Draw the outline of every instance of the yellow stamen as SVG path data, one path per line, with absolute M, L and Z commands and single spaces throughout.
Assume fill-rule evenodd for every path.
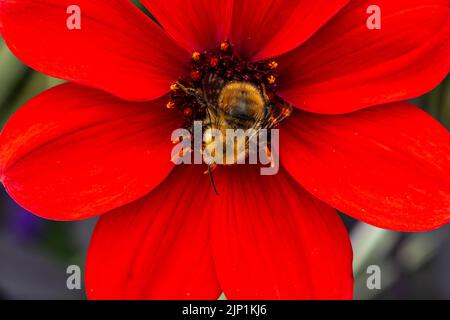
M 273 75 L 269 75 L 267 78 L 267 80 L 270 85 L 275 84 L 276 80 L 276 77 Z
M 199 61 L 200 61 L 201 56 L 200 52 L 196 51 L 192 53 L 192 58 L 193 60 L 198 62 Z
M 278 63 L 275 61 L 271 61 L 268 65 L 269 68 L 273 70 L 277 69 L 278 67 Z
M 220 48 L 223 52 L 224 51 L 228 50 L 229 46 L 230 45 L 226 42 L 222 42 L 220 46 Z
M 166 106 L 167 109 L 173 109 L 175 107 L 175 103 L 171 101 L 167 103 Z

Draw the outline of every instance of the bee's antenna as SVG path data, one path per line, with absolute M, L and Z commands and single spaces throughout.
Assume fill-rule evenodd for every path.
M 217 196 L 220 194 L 217 191 L 214 180 L 213 175 L 211 169 L 211 164 L 208 164 L 208 172 L 211 183 L 214 191 Z

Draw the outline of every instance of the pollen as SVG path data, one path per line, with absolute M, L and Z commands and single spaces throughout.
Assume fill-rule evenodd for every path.
M 267 82 L 271 85 L 275 84 L 276 82 L 276 77 L 273 75 L 269 75 L 267 78 Z
M 197 51 L 196 51 L 192 53 L 192 60 L 197 61 L 195 62 L 199 62 L 201 59 L 201 53 Z
M 272 61 L 268 63 L 268 67 L 272 70 L 274 70 L 278 68 L 278 63 L 276 61 Z
M 176 104 L 172 101 L 170 101 L 166 104 L 166 108 L 168 109 L 172 109 L 175 108 Z
M 177 91 L 179 88 L 177 84 L 175 83 L 171 85 L 170 88 L 171 91 Z
M 223 41 L 220 45 L 220 50 L 222 51 L 226 51 L 228 50 L 230 45 L 229 44 L 229 43 L 225 41 L 224 43 Z

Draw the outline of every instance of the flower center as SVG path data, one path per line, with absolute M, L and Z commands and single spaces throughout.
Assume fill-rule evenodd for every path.
M 251 129 L 272 128 L 277 126 L 281 120 L 289 116 L 293 108 L 276 95 L 278 63 L 274 60 L 258 62 L 244 61 L 238 56 L 230 43 L 226 41 L 213 51 L 197 52 L 192 53 L 190 76 L 182 79 L 171 85 L 171 95 L 170 100 L 167 104 L 167 109 L 176 109 L 184 114 L 184 127 L 192 132 L 194 121 L 202 121 L 206 128 L 210 128 L 214 125 L 215 129 L 221 130 L 230 129 Z

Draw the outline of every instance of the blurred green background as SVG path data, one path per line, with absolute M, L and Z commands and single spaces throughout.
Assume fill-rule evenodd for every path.
M 66 268 L 70 265 L 84 266 L 84 260 L 90 236 L 95 224 L 95 219 L 78 222 L 62 223 L 48 221 L 35 217 L 19 207 L 7 196 L 4 190 L 0 190 L 0 298 L 7 299 L 76 299 L 85 298 L 83 290 L 68 290 L 66 286 Z M 356 282 L 355 299 L 450 299 L 450 226 L 429 233 L 405 234 L 378 229 L 344 216 L 342 216 L 350 233 L 354 250 L 354 270 Z M 0 38 L 0 128 L 4 125 L 13 112 L 34 96 L 63 82 L 29 69 L 16 59 Z M 428 112 L 445 126 L 450 129 L 450 81 L 448 77 L 438 88 L 426 95 L 411 101 Z M 368 290 L 366 283 L 368 276 L 366 270 L 369 265 L 379 265 L 382 271 L 381 280 L 382 290 Z

